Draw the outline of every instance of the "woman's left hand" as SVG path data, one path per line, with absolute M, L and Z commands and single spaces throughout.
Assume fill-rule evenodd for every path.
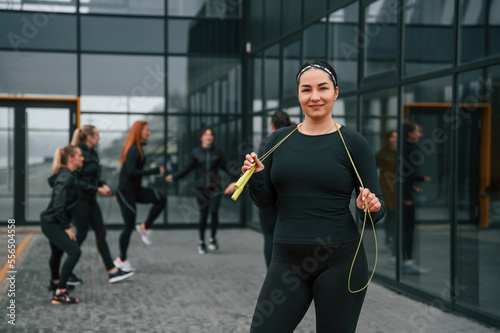
M 234 188 L 235 182 L 233 182 L 229 184 L 226 188 L 224 192 L 225 195 L 229 195 L 234 193 L 237 190 Z
M 361 188 L 360 186 L 360 193 L 356 200 L 356 204 L 359 209 L 364 210 L 365 210 L 365 204 L 369 205 L 368 206 L 369 212 L 376 212 L 380 210 L 381 206 L 381 204 L 378 198 L 367 188 Z

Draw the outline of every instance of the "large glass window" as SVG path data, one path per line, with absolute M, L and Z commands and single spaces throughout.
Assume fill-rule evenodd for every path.
M 500 66 L 487 68 L 459 74 L 459 109 L 453 124 L 458 132 L 458 146 L 460 150 L 458 156 L 457 194 L 458 198 L 457 265 L 457 277 L 455 301 L 470 308 L 500 316 L 499 292 L 491 278 L 500 274 L 499 266 L 495 254 L 498 250 L 498 229 L 500 225 L 500 149 L 498 143 L 500 139 L 500 102 Z
M 435 1 L 421 1 L 405 0 L 404 23 L 404 73 L 408 76 L 419 74 L 444 68 L 451 67 L 453 59 L 454 31 L 453 25 L 454 19 L 454 1 L 448 1 L 441 2 Z
M 280 28 L 280 17 L 281 13 L 280 10 L 281 4 L 280 6 L 281 1 L 264 1 L 265 11 L 264 32 L 264 42 L 267 43 L 272 42 L 279 38 Z
M 396 70 L 397 48 L 397 22 L 399 10 L 399 0 L 377 0 L 366 7 L 365 11 L 364 34 L 358 38 L 364 47 L 364 76 L 370 76 L 376 74 L 388 72 Z
M 301 66 L 300 47 L 300 42 L 298 37 L 291 42 L 283 47 L 282 55 L 283 57 L 282 85 L 283 105 L 288 106 L 297 105 L 297 92 L 296 75 Z
M 209 54 L 213 53 L 218 54 L 238 54 L 240 47 L 240 20 L 198 20 L 176 19 L 170 19 L 168 22 L 168 53 L 198 53 Z
M 282 24 L 282 34 L 285 35 L 298 30 L 301 25 L 302 21 L 302 0 L 290 0 L 286 1 L 283 1 L 281 26 Z
M 263 41 L 263 25 L 264 21 L 263 14 L 264 16 L 263 7 L 263 0 L 254 0 L 249 7 L 249 21 L 252 28 L 249 33 L 250 37 L 250 41 L 253 48 L 258 48 L 262 45 Z
M 241 100 L 240 96 L 241 74 L 240 61 L 235 58 L 224 58 L 178 57 L 169 57 L 168 62 L 169 73 L 168 80 L 169 99 L 168 112 L 171 113 L 241 113 Z
M 14 50 L 23 49 L 67 50 L 76 50 L 76 17 L 73 15 L 58 15 L 46 13 L 30 13 L 0 12 L 0 31 L 5 32 L 0 35 L 0 47 L 7 48 Z
M 462 11 L 461 12 L 460 31 L 461 47 L 459 56 L 460 62 L 467 62 L 477 60 L 483 58 L 500 54 L 500 0 L 461 0 Z
M 0 189 L 0 217 L 4 222 L 14 217 L 14 109 L 7 107 L 0 107 Z
M 164 81 L 165 77 L 163 57 L 145 56 L 99 55 L 83 54 L 81 64 L 82 69 L 81 76 L 81 110 L 86 111 L 119 112 L 164 112 Z
M 113 1 L 105 0 L 94 0 L 80 1 L 80 13 L 85 14 L 90 13 L 109 14 L 132 15 L 146 15 L 157 16 L 164 15 L 164 0 L 126 0 Z M 70 1 L 75 3 L 75 0 Z
M 316 59 L 326 59 L 326 23 L 324 19 L 320 22 L 314 24 L 303 30 L 303 56 L 306 61 Z
M 359 6 L 358 1 L 346 7 L 335 11 L 329 15 L 329 59 L 330 63 L 334 68 L 337 74 L 340 92 L 356 88 L 358 79 L 358 55 L 361 50 L 361 46 L 357 38 L 358 16 Z
M 279 45 L 275 44 L 265 50 L 264 55 L 264 77 L 263 84 L 264 90 L 265 109 L 271 109 L 279 107 L 279 99 L 280 69 L 279 62 L 280 64 L 279 51 Z
M 377 233 L 379 257 L 377 268 L 377 273 L 395 279 L 398 231 L 396 203 L 397 173 L 397 131 L 398 127 L 397 118 L 398 110 L 397 95 L 398 91 L 395 87 L 390 89 L 364 94 L 362 98 L 362 127 L 361 132 L 371 145 L 379 172 L 379 181 L 386 208 L 386 214 L 383 220 L 377 223 Z M 364 245 L 368 253 L 375 253 L 373 236 L 370 228 L 365 231 Z M 368 262 L 372 269 L 374 256 L 370 256 Z
M 93 16 L 82 16 L 81 21 L 81 47 L 83 51 L 98 51 L 135 52 L 146 53 L 151 52 L 164 53 L 164 20 L 149 18 L 147 19 L 139 18 L 97 17 Z
M 200 18 L 209 17 L 222 19 L 229 18 L 240 18 L 242 11 L 243 1 L 241 0 L 233 1 L 235 0 L 168 0 L 168 16 L 187 16 Z
M 328 0 L 307 0 L 305 1 L 304 12 L 304 17 L 305 23 L 311 22 L 315 20 L 324 15 L 327 9 L 327 4 Z
M 50 13 L 57 12 L 71 13 L 76 12 L 76 0 L 61 0 L 39 1 L 33 1 L 11 0 L 0 0 L 0 9 L 14 10 L 33 11 L 46 14 Z
M 77 59 L 75 54 L 51 53 L 13 52 L 6 52 L 0 51 L 0 92 L 3 94 L 52 95 L 50 96 L 65 95 L 75 96 L 77 83 Z
M 414 287 L 436 295 L 441 295 L 449 291 L 450 261 L 450 223 L 453 213 L 452 171 L 455 164 L 453 158 L 453 141 L 454 129 L 450 118 L 452 114 L 452 81 L 450 76 L 424 81 L 403 87 L 403 131 L 397 141 L 403 146 L 399 149 L 402 153 L 398 158 L 399 177 L 403 199 L 401 217 L 399 224 L 401 232 L 401 281 Z
M 262 70 L 263 62 L 261 52 L 252 58 L 253 67 L 252 65 L 252 111 L 257 112 L 261 111 L 263 107 L 262 90 L 262 86 L 263 82 L 262 77 Z

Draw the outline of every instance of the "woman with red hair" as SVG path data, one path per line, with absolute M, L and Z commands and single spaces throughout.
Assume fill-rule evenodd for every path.
M 141 187 L 142 176 L 156 174 L 163 174 L 165 170 L 162 166 L 152 169 L 144 170 L 145 158 L 143 148 L 147 141 L 150 135 L 149 128 L 147 122 L 141 121 L 136 121 L 130 129 L 122 150 L 121 161 L 122 166 L 119 178 L 119 184 L 117 192 L 117 198 L 125 224 L 124 228 L 119 238 L 120 256 L 113 261 L 116 266 L 124 271 L 132 271 L 133 269 L 129 261 L 127 261 L 127 250 L 131 234 L 135 227 L 141 235 L 142 239 L 145 244 L 150 245 L 150 229 L 154 221 L 165 207 L 166 199 L 164 195 L 155 190 Z M 136 203 L 152 203 L 153 205 L 146 220 L 141 224 L 135 225 L 136 215 Z

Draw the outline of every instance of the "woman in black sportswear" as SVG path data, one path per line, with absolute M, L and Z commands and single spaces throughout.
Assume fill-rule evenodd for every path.
M 198 254 L 204 254 L 208 251 L 205 241 L 205 231 L 209 214 L 211 215 L 211 231 L 208 248 L 210 250 L 217 250 L 219 246 L 216 239 L 216 235 L 218 224 L 218 210 L 222 194 L 230 194 L 234 193 L 234 183 L 229 184 L 223 192 L 222 187 L 222 181 L 218 175 L 219 168 L 225 171 L 232 176 L 236 176 L 235 171 L 230 169 L 220 150 L 213 145 L 214 138 L 214 134 L 211 128 L 203 128 L 199 134 L 201 145 L 191 152 L 190 159 L 187 166 L 181 171 L 174 175 L 169 175 L 164 179 L 169 182 L 180 179 L 188 175 L 191 171 L 195 170 L 196 174 L 194 184 L 194 189 L 200 213 L 199 226 L 199 233 Z
M 315 60 L 304 64 L 297 75 L 298 98 L 305 117 L 304 122 L 295 127 L 288 127 L 275 131 L 268 140 L 266 152 L 298 127 L 262 164 L 255 153 L 247 154 L 242 171 L 246 172 L 256 162 L 255 174 L 249 181 L 251 197 L 259 208 L 265 209 L 276 205 L 278 214 L 274 237 L 274 245 L 271 263 L 257 302 L 251 326 L 251 332 L 292 332 L 302 319 L 313 300 L 315 304 L 317 333 L 354 332 L 367 289 L 352 294 L 348 288 L 349 274 L 360 236 L 349 206 L 353 190 L 357 193 L 356 204 L 360 215 L 366 209 L 370 210 L 375 223 L 382 218 L 385 211 L 384 204 L 380 191 L 374 154 L 365 138 L 353 129 L 336 124 L 332 118 L 332 108 L 338 96 L 338 88 L 336 74 L 332 67 L 324 61 Z M 352 270 L 350 286 L 355 291 L 364 287 L 368 279 L 368 269 L 364 250 L 362 245 Z M 341 132 L 365 187 L 361 188 L 338 131 Z
M 100 172 L 99 157 L 95 148 L 97 147 L 100 139 L 99 132 L 94 126 L 86 125 L 75 131 L 71 145 L 79 147 L 85 159 L 82 167 L 75 170 L 79 178 L 79 187 L 81 191 L 81 195 L 75 209 L 74 220 L 77 242 L 80 247 L 86 237 L 90 225 L 94 231 L 98 250 L 101 256 L 108 274 L 108 283 L 114 283 L 123 280 L 133 275 L 133 272 L 125 272 L 114 265 L 106 238 L 106 233 L 101 210 L 97 202 L 96 197 L 97 193 L 104 196 L 111 196 L 111 190 L 100 177 Z
M 134 228 L 139 232 L 144 243 L 150 246 L 150 229 L 154 221 L 165 207 L 166 199 L 164 195 L 153 189 L 145 188 L 141 186 L 142 177 L 146 175 L 161 174 L 165 173 L 162 166 L 147 170 L 143 169 L 145 162 L 145 158 L 143 148 L 149 138 L 150 134 L 148 123 L 143 121 L 136 121 L 132 126 L 128 134 L 122 150 L 121 161 L 122 166 L 119 177 L 119 186 L 117 192 L 117 198 L 125 224 L 122 232 L 119 238 L 120 256 L 114 260 L 114 265 L 125 271 L 132 271 L 133 269 L 130 263 L 127 259 L 127 251 L 131 235 Z M 146 220 L 142 224 L 135 225 L 136 219 L 136 203 L 152 203 L 153 205 Z
M 51 250 L 51 256 L 49 261 L 49 265 L 51 272 L 51 285 L 54 285 L 54 293 L 50 303 L 54 304 L 67 304 L 78 303 L 78 299 L 71 297 L 69 294 L 66 286 L 68 278 L 77 262 L 81 254 L 80 247 L 76 241 L 76 237 L 71 228 L 71 221 L 73 216 L 73 212 L 79 198 L 78 179 L 74 172 L 78 168 L 82 166 L 84 158 L 79 148 L 71 146 L 62 147 L 57 149 L 54 157 L 53 170 L 53 175 L 49 177 L 48 181 L 52 189 L 51 199 L 46 210 L 43 211 L 40 216 L 42 233 L 49 239 Z M 68 254 L 59 274 L 60 264 L 63 253 Z

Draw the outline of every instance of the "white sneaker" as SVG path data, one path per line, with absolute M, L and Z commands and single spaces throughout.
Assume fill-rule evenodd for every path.
M 118 256 L 113 262 L 115 266 L 125 272 L 132 272 L 136 270 L 133 268 L 128 260 L 122 261 Z
M 145 228 L 146 227 L 142 224 L 136 224 L 136 229 L 139 233 L 141 236 L 142 241 L 147 245 L 151 245 L 152 243 L 150 239 L 150 235 L 151 231 Z

